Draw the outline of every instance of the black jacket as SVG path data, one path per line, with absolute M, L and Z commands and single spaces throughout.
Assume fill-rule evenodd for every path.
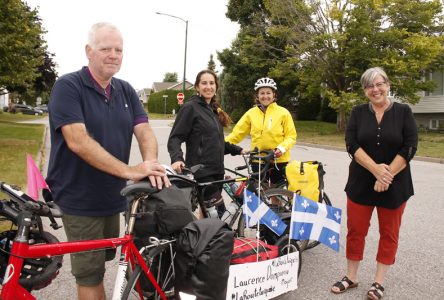
M 211 175 L 224 174 L 224 154 L 239 155 L 242 148 L 224 141 L 224 137 L 223 128 L 218 119 L 217 113 L 201 97 L 194 95 L 190 100 L 182 106 L 178 113 L 168 140 L 168 149 L 171 159 L 171 163 L 183 160 L 188 167 L 198 164 L 203 164 L 205 167 L 195 174 L 196 179 Z M 186 155 L 185 159 L 180 145 L 185 142 L 186 148 Z

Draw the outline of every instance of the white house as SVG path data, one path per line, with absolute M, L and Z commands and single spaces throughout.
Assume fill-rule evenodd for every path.
M 439 129 L 444 129 L 444 72 L 440 71 L 432 73 L 428 79 L 432 81 L 436 84 L 435 90 L 431 92 L 422 92 L 422 96 L 420 101 L 416 104 L 411 106 L 417 125 L 426 128 L 434 130 Z
M 151 88 L 145 88 L 138 91 L 137 92 L 139 98 L 142 103 L 147 103 L 149 99 L 150 94 L 166 90 L 176 90 L 181 91 L 183 88 L 183 81 L 179 82 L 153 82 L 153 83 Z M 187 81 L 185 81 L 185 90 L 189 90 L 194 88 L 194 86 L 191 82 Z
M 9 93 L 5 90 L 4 90 L 0 92 L 1 93 L 0 96 L 0 109 L 3 110 L 3 107 L 8 107 L 9 103 Z

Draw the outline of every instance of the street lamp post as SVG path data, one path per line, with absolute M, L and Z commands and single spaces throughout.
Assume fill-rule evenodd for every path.
M 159 12 L 155 12 L 157 13 L 155 14 L 162 15 L 178 19 L 184 22 L 186 26 L 185 35 L 185 47 L 184 62 L 183 81 L 183 92 L 185 95 L 186 83 L 186 67 L 187 49 L 187 42 L 188 24 L 188 20 L 186 20 L 180 17 L 172 15 Z
M 164 115 L 166 115 L 166 104 L 168 96 L 169 95 L 163 95 L 164 105 Z
M 324 82 L 323 81 L 320 85 L 320 90 L 321 102 L 319 116 L 319 120 L 322 121 L 323 121 L 324 107 L 324 101 L 325 95 L 327 84 Z

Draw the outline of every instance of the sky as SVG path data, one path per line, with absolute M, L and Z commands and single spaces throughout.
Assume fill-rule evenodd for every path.
M 87 34 L 90 28 L 94 23 L 103 21 L 115 24 L 122 33 L 124 41 L 124 56 L 121 70 L 115 76 L 131 83 L 134 89 L 151 88 L 153 82 L 162 81 L 166 72 L 177 72 L 179 81 L 183 79 L 185 40 L 185 22 L 178 19 L 156 14 L 158 12 L 177 16 L 188 21 L 186 79 L 193 83 L 197 74 L 200 70 L 205 69 L 212 53 L 217 65 L 216 70 L 222 70 L 217 58 L 217 52 L 230 47 L 238 32 L 239 25 L 226 18 L 225 14 L 227 9 L 228 0 L 194 0 L 190 1 L 176 0 L 130 0 L 124 1 L 118 0 L 73 0 L 24 0 L 32 8 L 37 8 L 44 28 L 47 32 L 44 37 L 48 44 L 48 51 L 55 54 L 54 60 L 57 64 L 57 71 L 59 76 L 79 69 L 87 63 L 84 49 L 87 39 Z

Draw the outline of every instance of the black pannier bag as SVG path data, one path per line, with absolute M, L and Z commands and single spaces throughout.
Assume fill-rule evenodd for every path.
M 149 195 L 143 199 L 140 203 L 134 228 L 134 233 L 136 237 L 143 238 L 147 238 L 151 236 L 163 236 L 177 233 L 186 225 L 195 219 L 194 215 L 191 210 L 192 188 L 179 188 L 173 185 L 171 187 L 162 189 L 155 193 Z
M 176 299 L 180 299 L 178 296 L 179 291 L 194 295 L 197 300 L 225 300 L 226 296 L 230 262 L 234 241 L 234 232 L 230 229 L 226 223 L 218 219 L 201 219 L 188 224 L 180 233 L 176 243 L 176 256 L 174 260 L 175 272 L 175 285 Z

